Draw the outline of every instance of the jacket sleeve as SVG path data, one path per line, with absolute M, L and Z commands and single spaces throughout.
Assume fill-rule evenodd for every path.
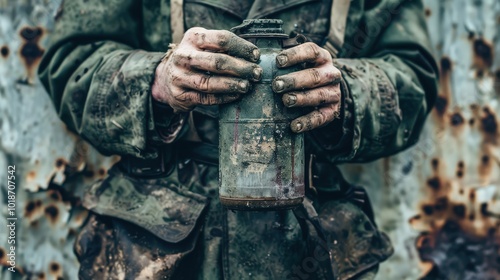
M 341 70 L 344 80 L 342 118 L 330 125 L 312 132 L 308 136 L 311 147 L 315 153 L 324 155 L 328 161 L 336 163 L 347 162 L 365 162 L 394 154 L 416 143 L 427 115 L 432 107 L 437 95 L 437 67 L 431 54 L 423 7 L 421 0 L 404 0 L 397 4 L 390 0 L 380 2 L 393 4 L 386 6 L 381 5 L 365 13 L 364 20 L 353 37 L 347 39 L 340 56 L 353 58 L 343 58 L 335 60 L 334 64 Z M 380 28 L 377 36 L 372 35 Z M 339 130 L 340 125 L 343 129 Z
M 174 114 L 167 114 L 155 121 L 153 117 L 153 103 L 150 92 L 157 66 L 164 53 L 140 51 L 141 34 L 140 1 L 130 0 L 101 1 L 95 0 L 76 0 L 64 2 L 59 11 L 51 41 L 51 45 L 43 59 L 39 69 L 39 76 L 50 96 L 60 117 L 71 131 L 76 132 L 98 149 L 102 153 L 107 155 L 111 154 L 130 155 L 146 158 L 156 156 L 156 152 L 147 143 L 162 140 L 154 128 L 158 125 L 168 125 Z

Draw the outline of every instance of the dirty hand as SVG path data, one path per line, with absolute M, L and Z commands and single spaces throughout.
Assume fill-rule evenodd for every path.
M 169 104 L 177 112 L 186 112 L 192 109 L 197 105 L 211 105 L 227 103 L 238 99 L 250 89 L 250 81 L 259 81 L 263 70 L 255 63 L 260 57 L 260 52 L 256 46 L 228 31 L 220 30 L 208 30 L 197 26 L 186 31 L 182 40 L 169 56 L 160 63 L 156 69 L 155 78 L 152 89 L 152 95 L 155 100 Z
M 341 73 L 337 68 L 333 66 L 332 57 L 328 51 L 311 42 L 308 42 L 282 51 L 276 58 L 276 63 L 279 68 L 289 67 L 298 64 L 305 63 L 308 68 L 281 76 L 276 77 L 273 81 L 272 86 L 274 92 L 279 93 L 283 93 L 282 99 L 286 107 L 317 107 L 312 112 L 296 119 L 291 122 L 291 130 L 296 133 L 308 131 L 322 126 L 331 122 L 339 115 L 341 91 L 340 89 Z

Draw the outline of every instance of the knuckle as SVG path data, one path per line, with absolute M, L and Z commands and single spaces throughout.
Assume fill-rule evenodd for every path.
M 184 53 L 179 51 L 175 51 L 177 52 L 172 53 L 171 57 L 171 61 L 172 61 L 174 65 L 182 65 L 182 62 L 186 59 L 187 55 Z
M 221 70 L 226 70 L 227 66 L 227 59 L 223 57 L 215 57 L 214 62 L 214 67 L 215 69 L 220 71 Z
M 330 67 L 329 65 L 329 70 L 325 73 L 327 73 L 327 79 L 333 83 L 338 83 L 340 78 L 341 78 L 341 72 L 336 67 L 332 66 Z
M 226 30 L 222 30 L 218 33 L 217 38 L 217 44 L 221 47 L 226 47 L 228 44 L 233 34 L 230 32 Z
M 205 95 L 207 94 L 203 95 L 204 99 L 204 103 L 202 104 L 207 105 L 214 105 L 218 104 L 217 99 L 216 100 L 215 96 L 211 95 Z
M 175 99 L 181 102 L 185 102 L 186 103 L 192 101 L 192 92 L 184 91 L 186 90 L 177 90 L 173 91 L 175 98 Z
M 195 85 L 195 87 L 199 90 L 203 91 L 207 91 L 209 87 L 210 76 L 206 75 L 199 75 L 197 84 L 196 82 Z
M 185 36 L 189 37 L 193 36 L 198 33 L 203 32 L 207 29 L 200 27 L 193 27 L 189 29 L 185 32 Z
M 321 110 L 316 110 L 315 113 L 315 122 L 317 126 L 319 126 L 323 124 L 327 121 L 327 116 L 326 112 L 325 112 Z
M 318 58 L 320 55 L 320 50 L 319 46 L 314 43 L 310 42 L 306 42 L 308 43 L 305 43 L 306 47 L 309 51 L 309 53 L 313 55 L 314 59 Z
M 319 48 L 321 53 L 321 56 L 325 58 L 326 60 L 331 61 L 332 61 L 332 59 L 331 55 L 329 51 L 323 48 Z
M 205 43 L 206 33 L 206 29 L 198 27 L 195 27 L 190 29 L 186 32 L 185 37 L 187 37 L 188 41 L 196 45 L 202 45 Z
M 177 86 L 184 82 L 184 81 L 183 77 L 185 76 L 182 72 L 177 70 L 178 69 L 173 69 L 171 73 L 167 76 L 167 83 L 169 83 L 173 85 L 173 86 Z
M 316 68 L 312 68 L 308 70 L 311 81 L 315 84 L 317 84 L 321 82 L 321 79 L 319 71 Z
M 323 88 L 322 88 L 318 90 L 318 98 L 319 104 L 323 104 L 327 102 L 328 101 L 329 91 L 327 89 Z

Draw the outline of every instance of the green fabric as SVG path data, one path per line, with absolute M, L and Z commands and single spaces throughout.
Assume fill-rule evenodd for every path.
M 377 230 L 366 211 L 347 194 L 349 188 L 334 164 L 346 162 L 365 162 L 396 153 L 414 144 L 437 94 L 436 67 L 431 55 L 421 0 L 352 0 L 347 22 L 345 44 L 335 64 L 343 73 L 343 111 L 340 119 L 324 127 L 306 134 L 306 155 L 314 154 L 323 175 L 305 192 L 313 201 L 294 211 L 258 213 L 228 212 L 222 208 L 218 199 L 218 166 L 204 164 L 190 158 L 177 159 L 176 153 L 186 146 L 182 135 L 189 130 L 187 121 L 175 142 L 163 143 L 157 127 L 168 127 L 174 116 L 170 113 L 154 118 L 151 90 L 156 68 L 171 41 L 169 0 L 116 0 L 110 1 L 88 0 L 64 1 L 53 35 L 52 42 L 39 68 L 40 78 L 47 89 L 60 116 L 70 129 L 88 141 L 104 154 L 117 154 L 145 158 L 157 158 L 160 145 L 169 145 L 173 154 L 165 158 L 175 159 L 178 170 L 163 179 L 128 178 L 117 169 L 87 191 L 86 206 L 97 214 L 87 224 L 79 236 L 76 252 L 81 262 L 80 277 L 100 279 L 159 279 L 332 279 L 328 275 L 334 274 L 336 279 L 354 279 L 363 274 L 369 278 L 375 273 L 377 264 L 391 255 L 392 248 L 386 236 Z M 250 1 L 222 0 L 184 0 L 184 21 L 186 29 L 197 26 L 213 29 L 228 29 L 241 23 L 244 18 L 281 18 L 286 32 L 300 32 L 321 46 L 328 32 L 330 17 L 331 0 Z M 194 128 L 205 144 L 218 145 L 217 106 L 200 106 L 193 111 Z M 177 217 L 190 222 L 184 225 L 171 217 L 172 213 L 181 213 Z M 153 190 L 163 188 L 162 195 L 156 197 Z M 171 239 L 164 237 L 174 233 L 181 237 Z M 175 182 L 176 188 L 169 187 L 167 180 Z

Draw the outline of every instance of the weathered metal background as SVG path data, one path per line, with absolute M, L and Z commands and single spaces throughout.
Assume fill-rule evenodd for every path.
M 396 254 L 381 267 L 378 279 L 500 279 L 500 136 L 498 118 L 500 111 L 500 0 L 424 0 L 429 27 L 442 77 L 440 96 L 418 145 L 400 155 L 363 165 L 347 165 L 343 167 L 351 181 L 368 186 L 375 207 L 379 226 L 389 233 L 396 248 Z M 0 0 L 0 187 L 0 220 L 5 221 L 6 211 L 5 198 L 7 165 L 17 164 L 18 243 L 17 263 L 20 274 L 13 274 L 6 270 L 6 228 L 0 224 L 0 279 L 17 279 L 21 277 L 32 279 L 77 279 L 78 264 L 72 249 L 75 234 L 87 215 L 74 198 L 82 186 L 104 176 L 107 169 L 117 159 L 102 157 L 86 144 L 70 134 L 58 119 L 50 101 L 36 77 L 36 68 L 43 53 L 61 0 Z

